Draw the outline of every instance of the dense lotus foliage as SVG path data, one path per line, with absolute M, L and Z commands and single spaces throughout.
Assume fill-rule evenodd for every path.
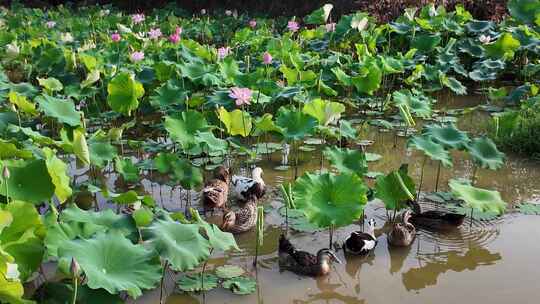
M 450 169 L 454 150 L 469 155 L 477 167 L 495 170 L 503 165 L 504 155 L 489 138 L 463 132 L 445 115 L 433 115 L 438 90 L 461 95 L 479 93 L 508 111 L 498 116 L 539 110 L 538 77 L 540 70 L 540 7 L 532 1 L 512 0 L 508 5 L 511 16 L 499 23 L 475 19 L 459 5 L 453 12 L 433 5 L 409 9 L 391 23 L 378 24 L 367 13 L 357 12 L 335 18 L 330 4 L 303 18 L 266 18 L 216 12 L 192 15 L 175 6 L 133 16 L 110 7 L 91 6 L 73 10 L 61 6 L 47 10 L 20 7 L 0 8 L 0 125 L 0 301 L 4 303 L 26 303 L 43 295 L 57 295 L 53 302 L 85 302 L 91 297 L 113 302 L 141 296 L 144 291 L 158 287 L 166 269 L 182 273 L 178 288 L 187 291 L 203 291 L 221 286 L 241 295 L 255 291 L 255 281 L 233 266 L 216 270 L 216 275 L 204 272 L 207 260 L 216 252 L 239 250 L 234 237 L 198 216 L 196 192 L 203 183 L 205 172 L 223 163 L 238 167 L 240 161 L 248 163 L 285 145 L 290 146 L 296 169 L 302 142 L 313 139 L 329 145 L 322 155 L 332 166 L 320 172 L 305 173 L 289 188 L 287 210 L 291 226 L 307 230 L 347 225 L 363 216 L 363 207 L 374 198 L 381 199 L 388 210 L 401 210 L 421 192 L 404 166 L 379 175 L 372 190 L 366 185 L 367 163 L 378 156 L 366 153 L 353 145 L 361 140 L 365 124 L 411 136 L 407 146 Z M 474 177 L 471 185 L 453 180 L 450 185 L 455 199 L 465 208 L 502 213 L 506 205 L 495 191 L 474 187 Z M 166 210 L 141 184 L 143 179 L 157 179 L 184 190 L 176 208 Z M 56 266 L 60 281 L 44 283 L 38 290 L 25 293 L 24 283 L 44 277 L 40 266 L 46 262 Z M 537 214 L 537 206 L 522 205 L 520 209 Z M 183 274 L 202 267 L 203 273 Z

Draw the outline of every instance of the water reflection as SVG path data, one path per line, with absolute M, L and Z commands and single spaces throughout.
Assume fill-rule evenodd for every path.
M 366 300 L 353 296 L 346 295 L 342 294 L 337 291 L 338 288 L 343 286 L 345 284 L 338 284 L 330 282 L 330 277 L 319 278 L 315 281 L 318 289 L 318 293 L 307 294 L 307 299 L 305 300 L 296 299 L 291 302 L 295 304 L 320 303 L 335 303 L 358 304 L 367 304 Z
M 403 284 L 407 290 L 419 290 L 427 287 L 436 285 L 440 275 L 448 271 L 461 272 L 465 270 L 475 270 L 477 267 L 493 265 L 503 257 L 498 253 L 491 253 L 488 249 L 480 247 L 471 247 L 464 253 L 457 251 L 451 251 L 428 254 L 423 254 L 418 256 L 418 262 L 421 266 L 416 268 L 412 268 L 402 274 L 402 280 Z

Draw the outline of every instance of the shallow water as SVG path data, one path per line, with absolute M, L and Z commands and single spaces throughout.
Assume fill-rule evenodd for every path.
M 345 257 L 341 250 L 337 254 L 344 263 L 334 266 L 334 271 L 327 277 L 315 279 L 298 276 L 289 272 L 280 273 L 277 260 L 277 241 L 281 231 L 282 219 L 276 210 L 281 204 L 275 196 L 269 195 L 264 238 L 264 246 L 260 250 L 258 271 L 252 267 L 255 233 L 251 232 L 236 237 L 243 251 L 227 254 L 214 254 L 207 269 L 226 264 L 242 265 L 258 280 L 258 292 L 247 296 L 238 296 L 220 288 L 203 294 L 188 294 L 173 290 L 177 275 L 167 274 L 165 293 L 169 304 L 210 303 L 431 303 L 536 303 L 539 270 L 536 266 L 540 249 L 540 217 L 517 214 L 511 210 L 501 218 L 490 221 L 467 221 L 458 231 L 442 234 L 420 230 L 415 241 L 409 248 L 397 249 L 388 247 L 386 237 L 389 226 L 386 222 L 386 214 L 380 202 L 369 202 L 365 215 L 376 219 L 378 244 L 374 252 L 365 257 Z M 506 166 L 497 171 L 479 169 L 477 173 L 477 186 L 500 191 L 504 200 L 512 205 L 520 202 L 540 200 L 540 163 L 507 154 Z M 423 156 L 419 153 L 406 151 L 404 137 L 398 137 L 396 142 L 392 132 L 380 132 L 372 126 L 360 138 L 373 140 L 373 144 L 366 147 L 366 151 L 383 155 L 380 160 L 369 163 L 369 170 L 384 172 L 396 169 L 403 163 L 409 163 L 409 173 L 419 182 Z M 471 178 L 473 167 L 471 159 L 461 152 L 453 153 L 454 168 L 442 168 L 438 189 L 444 191 L 448 190 L 447 183 L 450 178 Z M 270 161 L 265 154 L 258 163 L 265 171 L 264 177 L 269 185 L 275 186 L 294 177 L 292 169 L 281 171 L 273 169 L 280 165 L 281 156 L 279 152 L 271 155 Z M 292 233 L 291 240 L 299 248 L 313 252 L 328 245 L 328 233 L 323 231 L 315 233 Z M 460 128 L 480 134 L 489 115 L 477 112 L 460 117 L 458 124 Z M 172 192 L 167 186 L 160 187 L 162 196 L 147 179 L 144 184 L 147 191 L 151 191 L 166 206 L 173 207 L 180 200 L 180 190 Z M 301 154 L 299 174 L 307 170 L 312 171 L 320 169 L 320 158 L 318 152 L 305 152 Z M 423 190 L 432 192 L 435 188 L 437 163 L 426 161 Z M 160 290 L 153 290 L 135 301 L 135 303 L 159 303 Z M 358 224 L 336 230 L 334 240 L 343 240 L 351 231 L 360 229 Z M 452 99 L 444 108 L 459 108 L 472 103 L 470 99 Z M 219 215 L 211 218 L 219 223 Z

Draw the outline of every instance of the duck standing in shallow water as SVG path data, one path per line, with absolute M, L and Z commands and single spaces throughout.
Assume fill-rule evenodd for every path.
M 223 223 L 220 227 L 222 231 L 229 232 L 235 234 L 246 232 L 252 229 L 256 225 L 257 221 L 257 206 L 256 201 L 250 200 L 246 202 L 245 206 L 236 211 L 227 211 L 223 216 Z
M 350 254 L 357 255 L 364 255 L 368 253 L 375 248 L 377 244 L 377 240 L 374 233 L 375 227 L 375 219 L 370 219 L 368 223 L 368 231 L 367 233 L 359 231 L 352 232 L 350 236 L 345 240 L 344 247 L 344 251 Z
M 440 231 L 445 231 L 452 230 L 462 225 L 465 218 L 464 214 L 451 213 L 442 211 L 434 210 L 426 211 L 421 213 L 421 208 L 417 201 L 408 201 L 407 204 L 412 208 L 413 212 L 410 218 L 410 222 L 417 227 L 421 227 L 426 229 Z
M 262 178 L 263 170 L 259 167 L 255 167 L 252 172 L 252 177 L 233 176 L 231 180 L 235 196 L 240 200 L 245 202 L 251 199 L 259 199 L 264 196 L 266 187 L 263 179 Z
M 331 249 L 325 248 L 318 251 L 316 255 L 303 251 L 298 251 L 282 233 L 279 240 L 279 247 L 278 251 L 279 257 L 279 265 L 282 270 L 288 270 L 297 274 L 315 277 L 326 275 L 331 271 L 331 262 L 342 263 Z
M 414 241 L 416 234 L 416 229 L 414 225 L 409 222 L 411 216 L 411 212 L 412 211 L 408 210 L 403 213 L 402 218 L 402 222 L 394 224 L 392 229 L 388 235 L 388 241 L 392 246 L 401 247 L 406 247 L 410 245 Z
M 214 178 L 207 182 L 202 190 L 202 200 L 205 212 L 209 210 L 213 210 L 217 208 L 223 208 L 226 204 L 228 196 L 230 176 L 229 174 L 229 170 L 223 166 L 221 166 L 215 169 Z

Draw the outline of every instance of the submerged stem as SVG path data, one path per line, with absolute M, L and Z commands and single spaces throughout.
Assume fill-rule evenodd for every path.
M 441 163 L 439 160 L 438 166 L 437 175 L 436 179 L 435 192 L 438 192 L 438 187 L 440 176 L 441 167 Z
M 424 157 L 421 169 L 421 173 L 419 185 L 416 200 L 418 201 L 420 196 L 422 185 L 423 184 L 424 172 L 425 165 L 427 160 L 427 156 L 424 156 Z

